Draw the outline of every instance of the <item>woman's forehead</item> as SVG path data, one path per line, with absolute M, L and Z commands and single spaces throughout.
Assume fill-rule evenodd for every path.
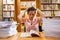
M 35 11 L 29 11 L 29 14 L 35 14 Z

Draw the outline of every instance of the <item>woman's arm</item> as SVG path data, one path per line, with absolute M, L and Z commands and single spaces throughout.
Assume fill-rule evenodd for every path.
M 25 10 L 25 12 L 21 14 L 18 15 L 18 19 L 19 18 L 21 22 L 25 22 L 26 18 L 25 19 L 25 14 L 27 10 Z
M 37 12 L 43 17 L 45 17 L 43 12 L 41 10 L 37 9 Z

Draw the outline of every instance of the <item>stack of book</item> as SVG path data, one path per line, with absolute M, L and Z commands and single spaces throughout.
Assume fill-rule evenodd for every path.
M 0 22 L 0 35 L 1 33 L 0 38 L 6 38 L 17 34 L 17 29 L 16 31 L 17 26 L 16 28 L 17 24 L 16 26 L 17 22 L 7 22 L 3 21 L 5 22 Z

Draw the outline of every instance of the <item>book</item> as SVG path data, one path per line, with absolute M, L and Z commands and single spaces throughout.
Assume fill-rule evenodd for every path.
M 60 4 L 58 4 L 58 8 L 60 11 Z
M 60 16 L 60 11 L 54 11 L 55 16 Z
M 0 0 L 0 6 L 2 6 L 3 2 L 4 1 Z
M 3 9 L 1 5 L 0 7 L 0 11 L 4 10 Z
M 46 0 L 49 2 L 47 3 L 52 3 L 52 0 Z
M 3 0 L 3 4 L 7 4 L 7 0 Z
M 55 7 L 55 10 L 58 10 L 60 8 L 57 4 Z
M 53 5 L 48 5 L 48 10 L 52 10 L 53 9 Z
M 3 10 L 7 10 L 8 5 L 7 7 L 7 5 L 3 5 Z
M 52 3 L 57 3 L 59 1 L 57 0 L 52 0 Z
M 14 17 L 14 12 L 11 12 L 11 17 Z
M 58 3 L 60 3 L 60 0 L 58 0 Z
M 7 0 L 7 4 L 14 4 L 14 0 Z
M 2 16 L 2 11 L 0 11 L 0 16 Z
M 7 7 L 7 11 L 8 9 L 10 12 L 11 8 L 11 5 L 8 5 Z
M 10 21 L 10 18 L 4 18 L 4 21 Z
M 1 15 L 0 17 L 0 21 L 4 20 L 3 19 Z
M 46 10 L 48 6 L 49 5 L 43 5 L 43 9 Z
M 11 10 L 14 11 L 14 5 L 11 5 Z
M 26 6 L 26 2 L 21 2 L 20 5 L 22 6 Z
M 20 37 L 39 37 L 39 33 L 33 30 L 32 30 L 29 32 L 21 33 Z
M 43 5 L 41 5 L 41 10 L 43 10 Z
M 10 17 L 10 12 L 3 12 L 3 17 Z
M 53 11 L 43 11 L 44 15 L 47 16 L 51 16 L 52 12 Z
M 41 0 L 41 3 L 47 3 L 47 0 Z

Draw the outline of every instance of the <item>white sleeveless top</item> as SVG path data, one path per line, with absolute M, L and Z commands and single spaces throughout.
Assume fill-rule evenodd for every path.
M 28 30 L 31 24 L 31 21 L 30 20 L 26 20 L 25 22 L 26 30 L 27 33 L 27 28 Z M 35 25 L 36 29 L 35 31 L 39 31 L 38 23 Z M 32 23 L 36 22 L 37 21 L 35 17 L 32 21 Z M 33 29 L 32 28 L 32 30 L 33 30 Z

